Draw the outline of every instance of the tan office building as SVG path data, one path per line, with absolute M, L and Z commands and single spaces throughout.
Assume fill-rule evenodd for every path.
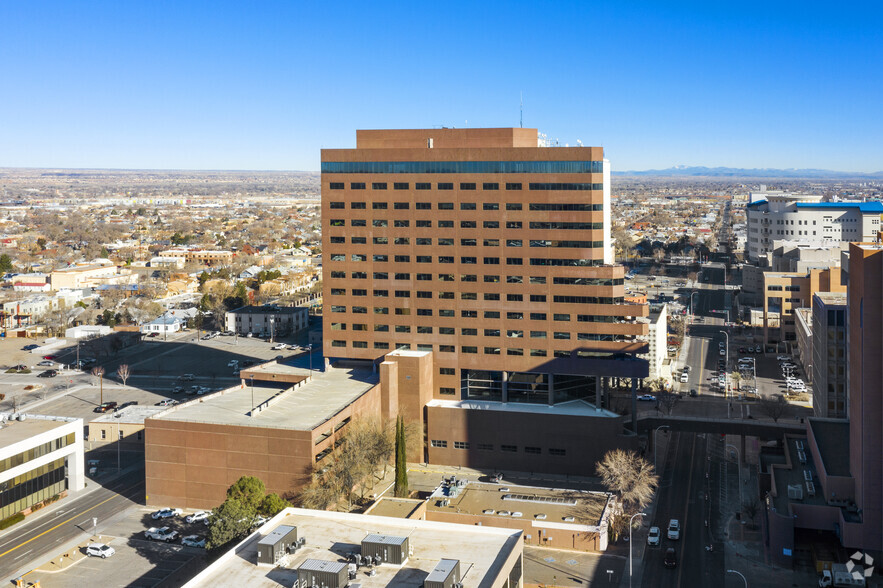
M 832 267 L 821 269 L 813 269 L 808 272 L 767 272 L 763 273 L 764 293 L 763 305 L 764 315 L 764 340 L 766 344 L 775 344 L 785 341 L 796 342 L 795 318 L 793 308 L 811 308 L 813 295 L 820 292 L 846 292 L 846 286 L 841 284 L 841 267 Z
M 647 306 L 624 301 L 623 268 L 613 264 L 610 230 L 609 166 L 600 147 L 539 147 L 535 128 L 357 131 L 357 148 L 322 150 L 322 221 L 324 269 L 324 356 L 377 361 L 395 348 L 434 353 L 434 399 L 462 399 L 550 405 L 583 398 L 600 405 L 600 377 L 608 375 L 644 377 L 627 362 L 613 362 L 621 355 L 647 352 Z

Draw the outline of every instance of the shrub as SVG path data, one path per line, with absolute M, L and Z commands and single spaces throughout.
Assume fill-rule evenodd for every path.
M 25 519 L 24 513 L 19 512 L 1 521 L 0 522 L 0 530 L 5 529 Z

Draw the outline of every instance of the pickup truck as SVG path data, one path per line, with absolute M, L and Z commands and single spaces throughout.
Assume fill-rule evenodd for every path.
M 160 541 L 171 542 L 177 539 L 178 536 L 178 532 L 173 530 L 168 527 L 151 527 L 145 531 L 145 538 L 149 541 L 155 540 Z

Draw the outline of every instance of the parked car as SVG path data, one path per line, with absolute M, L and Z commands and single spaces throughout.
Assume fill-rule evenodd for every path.
M 234 359 L 229 362 L 228 361 L 227 367 L 234 367 L 238 366 L 239 362 L 239 360 Z
M 680 527 L 679 520 L 675 519 L 671 519 L 668 526 L 667 531 L 667 538 L 671 540 L 678 540 L 680 537 Z
M 206 540 L 197 535 L 189 535 L 182 538 L 182 545 L 193 547 L 201 548 L 205 548 L 205 544 Z
M 779 361 L 782 362 L 790 361 L 791 357 L 787 355 L 779 355 L 775 358 Z
M 25 345 L 22 349 L 26 351 L 30 351 L 31 350 L 36 349 L 40 346 L 36 344 L 27 344 L 29 345 Z
M 38 377 L 47 378 L 57 377 L 58 373 L 56 370 L 46 370 L 39 374 L 38 373 Z
M 165 399 L 156 403 L 156 406 L 160 406 L 164 407 L 173 406 L 178 404 L 178 401 L 173 399 Z
M 180 379 L 184 381 L 193 381 L 195 378 L 194 374 L 191 374 L 187 373 L 189 374 L 184 374 L 180 376 Z
M 116 408 L 117 404 L 116 402 L 105 402 L 96 407 L 93 412 L 98 413 L 106 413 L 111 411 Z
M 151 514 L 151 518 L 155 520 L 160 519 L 171 518 L 176 517 L 182 514 L 182 510 L 178 508 L 167 508 L 156 511 Z
M 36 365 L 40 367 L 51 367 L 55 365 L 55 362 L 47 360 L 43 360 L 39 362 Z
M 113 556 L 115 554 L 115 550 L 111 547 L 105 544 L 99 543 L 91 543 L 86 548 L 86 555 L 90 557 L 100 557 L 103 559 Z
M 192 523 L 200 521 L 207 520 L 211 513 L 208 511 L 199 511 L 188 515 L 184 518 L 187 523 Z
M 680 378 L 680 382 L 683 383 L 687 383 L 689 379 L 689 377 L 688 373 L 685 372 L 681 374 Z
M 647 540 L 648 545 L 652 546 L 656 546 L 660 545 L 661 537 L 661 531 L 659 527 L 654 526 L 649 529 Z
M 677 565 L 677 561 L 676 550 L 673 548 L 667 548 L 663 561 L 664 566 L 667 568 L 675 568 Z
M 271 349 L 274 350 L 283 350 L 287 348 L 287 345 L 283 343 L 279 343 L 277 344 L 272 346 Z
M 638 395 L 637 400 L 644 401 L 655 401 L 656 399 L 657 398 L 653 395 L 649 394 Z
M 170 542 L 174 541 L 178 536 L 178 532 L 173 530 L 168 527 L 160 527 L 162 528 L 151 527 L 144 532 L 145 538 L 149 541 L 154 540 Z
M 696 389 L 690 389 L 689 394 L 690 397 L 697 397 L 698 395 L 698 393 Z

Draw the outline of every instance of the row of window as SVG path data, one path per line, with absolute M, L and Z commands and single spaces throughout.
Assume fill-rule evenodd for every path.
M 529 258 L 529 266 L 577 267 L 598 267 L 604 264 L 602 259 L 569 259 Z M 389 254 L 373 254 L 370 259 L 376 263 L 384 263 L 389 262 Z M 350 254 L 350 262 L 368 262 L 368 254 Z M 486 265 L 500 265 L 500 257 L 482 257 L 482 263 Z M 396 255 L 392 257 L 396 263 L 411 263 L 411 255 Z M 416 255 L 414 259 L 416 263 L 433 263 L 433 256 Z M 330 262 L 347 262 L 346 254 L 330 254 Z M 454 264 L 455 256 L 438 256 L 438 263 Z M 506 258 L 506 265 L 523 265 L 523 258 Z M 470 257 L 461 258 L 461 263 L 470 264 L 478 264 L 478 258 Z
M 71 433 L 67 435 L 42 444 L 7 458 L 0 460 L 0 472 L 3 472 L 50 453 L 63 448 L 75 442 L 75 434 Z
M 436 173 L 454 174 L 475 173 L 516 173 L 520 174 L 555 173 L 603 173 L 603 162 L 599 161 L 414 161 L 410 162 L 321 162 L 321 173 L 364 173 L 368 174 L 413 173 L 419 174 Z
M 552 204 L 548 203 L 530 203 L 527 208 L 531 211 L 580 211 L 584 212 L 603 211 L 603 204 L 599 203 L 594 204 L 580 203 Z M 437 210 L 455 210 L 454 202 L 439 202 L 435 204 Z M 350 208 L 354 210 L 367 210 L 367 203 L 363 201 L 350 201 Z M 461 211 L 477 211 L 477 203 L 463 202 L 459 204 Z M 432 210 L 432 202 L 415 202 L 414 209 L 419 210 Z M 393 210 L 410 210 L 410 202 L 393 202 Z M 499 211 L 499 203 L 482 203 L 482 209 L 486 211 Z M 523 211 L 522 203 L 507 203 L 505 207 L 507 211 Z M 330 209 L 338 210 L 345 209 L 345 201 L 333 201 L 328 204 Z M 389 204 L 385 202 L 372 202 L 372 210 L 387 210 Z M 548 223 L 554 225 L 559 224 L 564 225 L 581 223 Z
M 623 278 L 585 278 L 553 277 L 553 283 L 557 285 L 613 286 L 623 285 Z M 507 284 L 525 284 L 524 276 L 518 275 L 503 276 Z M 478 282 L 478 276 L 473 274 L 459 274 L 459 282 Z M 483 283 L 501 283 L 501 275 L 483 275 Z M 411 280 L 412 273 L 406 272 L 396 272 L 392 274 L 394 280 Z M 530 284 L 546 284 L 548 279 L 544 276 L 530 276 L 528 279 Z M 456 281 L 456 274 L 437 274 L 438 281 L 451 282 Z M 373 280 L 389 280 L 391 275 L 387 272 L 372 272 Z M 354 271 L 349 274 L 350 279 L 368 279 L 368 272 Z M 423 273 L 413 274 L 417 281 L 432 281 L 434 275 Z M 348 279 L 345 271 L 331 271 L 329 276 L 333 279 Z
M 530 239 L 529 247 L 558 248 L 596 248 L 603 247 L 603 241 L 584 241 L 562 240 Z M 372 245 L 411 245 L 411 237 L 372 237 Z M 433 246 L 433 238 L 429 237 L 414 238 L 414 243 L 419 246 Z M 505 239 L 505 247 L 524 247 L 524 239 Z M 463 247 L 478 246 L 478 239 L 472 238 L 462 238 L 459 245 Z M 453 246 L 455 240 L 451 238 L 438 238 L 435 243 L 440 246 Z M 500 239 L 483 239 L 483 246 L 500 246 Z M 351 244 L 367 244 L 367 237 L 351 237 Z M 341 236 L 331 236 L 329 241 L 333 244 L 343 244 L 345 238 Z
M 565 223 L 574 225 L 580 225 L 589 230 L 599 230 L 603 228 L 603 223 Z M 396 219 L 392 221 L 393 228 L 410 228 L 410 219 Z M 373 219 L 371 226 L 375 228 L 386 228 L 390 226 L 388 219 Z M 368 227 L 367 219 L 350 219 L 350 227 Z M 479 228 L 476 220 L 460 220 L 460 228 Z M 501 226 L 499 221 L 490 221 L 484 220 L 481 228 L 492 229 L 497 229 Z M 524 224 L 520 221 L 507 221 L 504 227 L 508 229 L 522 229 Z M 414 225 L 418 228 L 432 228 L 432 220 L 417 220 Z M 331 219 L 329 223 L 331 227 L 346 227 L 345 219 Z M 455 228 L 454 221 L 438 221 L 437 228 Z M 541 224 L 548 225 L 564 223 L 529 223 L 533 225 Z M 538 227 L 531 226 L 531 228 L 541 228 L 548 229 L 548 226 Z M 592 228 L 587 228 L 590 224 Z
M 510 329 L 504 330 L 498 329 L 483 329 L 483 337 L 490 337 L 525 338 L 524 330 Z M 424 334 L 455 335 L 457 330 L 453 327 L 415 326 L 412 331 L 418 334 Z M 593 341 L 614 341 L 625 336 L 620 335 L 592 333 L 576 333 L 576 340 Z M 478 336 L 479 329 L 464 326 L 460 331 L 461 336 Z M 528 331 L 530 339 L 547 339 L 548 331 Z M 568 332 L 553 332 L 553 340 L 570 340 L 572 334 Z M 400 325 L 393 325 L 395 333 L 412 333 L 411 325 Z M 373 332 L 390 332 L 390 324 L 373 324 Z M 331 331 L 347 331 L 348 323 L 331 323 Z M 349 325 L 353 331 L 368 331 L 368 325 L 363 323 L 354 323 Z
M 603 190 L 603 184 L 599 183 L 528 183 L 528 189 L 534 191 L 548 191 L 552 190 L 559 191 L 578 191 Z M 459 191 L 473 191 L 477 189 L 477 182 L 459 182 Z M 440 182 L 436 184 L 436 190 L 454 190 L 455 183 L 451 182 Z M 367 190 L 367 182 L 350 182 L 350 190 Z M 509 191 L 523 189 L 523 184 L 519 182 L 505 183 L 505 189 Z M 371 186 L 372 190 L 388 190 L 388 182 L 372 182 Z M 500 189 L 500 183 L 482 183 L 483 190 L 496 191 Z M 329 186 L 330 190 L 344 190 L 346 185 L 342 182 L 331 182 Z M 393 184 L 395 190 L 410 190 L 410 183 L 398 182 Z M 415 184 L 415 190 L 431 190 L 431 183 L 419 182 Z
M 577 314 L 577 322 L 597 322 L 610 323 L 615 322 L 621 317 L 611 316 L 585 315 Z M 525 312 L 505 312 L 506 320 L 524 320 Z M 437 309 L 438 317 L 453 318 L 457 315 L 453 309 Z M 482 312 L 484 319 L 498 319 L 502 318 L 501 312 L 486 310 Z M 547 313 L 538 313 L 532 312 L 528 314 L 529 320 L 542 321 L 547 321 Z M 478 318 L 478 310 L 461 310 L 459 315 L 463 318 Z M 394 308 L 394 314 L 398 316 L 409 316 L 413 313 L 411 308 Z M 368 308 L 363 306 L 351 306 L 351 314 L 368 314 Z M 423 309 L 419 308 L 414 311 L 415 316 L 433 316 L 433 309 Z M 346 313 L 348 308 L 344 305 L 330 305 L 331 313 Z M 389 315 L 389 307 L 373 307 L 373 314 L 380 315 Z M 569 320 L 570 314 L 553 313 L 554 320 Z
M 373 348 L 378 350 L 403 349 L 415 349 L 419 351 L 438 351 L 444 353 L 456 353 L 455 345 L 448 345 L 419 344 L 414 345 L 404 342 L 397 342 L 373 341 Z M 506 355 L 517 356 L 547 357 L 548 349 L 529 349 L 526 355 L 524 348 L 505 348 Z M 479 346 L 460 346 L 460 352 L 466 354 L 479 354 Z M 502 351 L 500 347 L 483 347 L 483 353 L 487 355 L 501 355 Z M 350 341 L 353 349 L 365 349 L 369 347 L 367 341 Z M 553 350 L 553 356 L 569 358 L 572 354 L 572 350 Z M 347 342 L 343 340 L 332 340 L 330 345 L 334 348 L 347 348 Z M 588 334 L 593 337 L 616 337 L 616 339 L 605 339 L 609 341 L 623 341 L 623 336 L 602 335 Z M 594 354 L 579 352 L 580 357 L 594 357 Z M 598 342 L 603 339 L 590 339 Z
M 0 484 L 0 509 L 23 499 L 49 486 L 65 480 L 65 460 L 62 458 L 34 469 L 26 474 L 4 482 Z
M 619 304 L 623 303 L 623 297 L 591 296 L 577 296 L 555 295 L 552 300 L 557 303 L 572 304 Z M 433 291 L 415 291 L 414 296 L 420 299 L 428 299 L 453 300 L 457 298 L 456 293 L 452 291 L 439 291 L 435 297 Z M 509 293 L 504 295 L 507 302 L 525 302 L 525 294 L 520 294 Z M 545 303 L 549 298 L 543 294 L 529 294 L 527 300 L 533 303 Z M 368 297 L 368 290 L 363 288 L 354 288 L 349 290 L 349 295 L 355 297 Z M 503 296 L 499 293 L 482 293 L 482 299 L 486 301 L 501 301 Z M 472 292 L 460 292 L 459 299 L 463 300 L 478 301 L 478 293 Z M 371 295 L 376 298 L 386 298 L 390 296 L 390 291 L 385 289 L 373 289 Z M 393 290 L 393 296 L 397 298 L 412 298 L 412 290 Z M 328 291 L 331 296 L 347 296 L 347 288 L 332 288 Z
M 539 455 L 543 454 L 542 448 L 533 446 L 524 446 L 523 453 L 530 454 Z M 470 442 L 454 441 L 452 446 L 456 449 L 468 450 L 472 447 Z M 448 440 L 430 440 L 431 447 L 436 448 L 448 448 Z M 566 456 L 566 450 L 559 448 L 548 448 L 547 453 L 552 456 Z M 475 448 L 481 451 L 494 451 L 494 444 L 477 443 Z M 501 444 L 499 450 L 505 452 L 518 452 L 519 448 L 515 445 Z

